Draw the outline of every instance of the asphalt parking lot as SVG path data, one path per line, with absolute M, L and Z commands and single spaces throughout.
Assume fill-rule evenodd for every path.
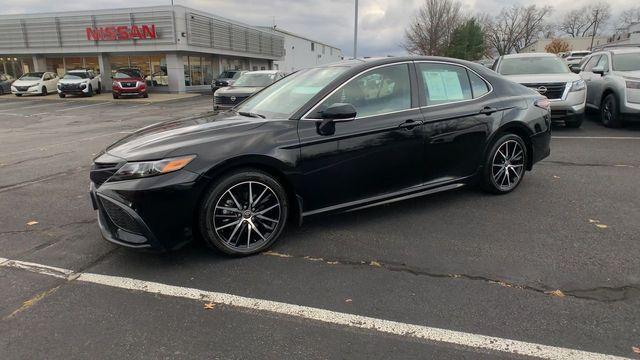
M 160 254 L 125 250 L 102 241 L 88 196 L 88 169 L 95 154 L 115 140 L 142 126 L 208 111 L 211 107 L 211 95 L 170 102 L 54 101 L 40 98 L 16 99 L 11 96 L 0 96 L 0 294 L 0 357 L 4 359 L 45 358 L 263 358 L 472 359 L 519 358 L 524 349 L 547 351 L 547 358 L 586 358 L 588 351 L 595 359 L 610 355 L 638 359 L 632 348 L 640 345 L 640 125 L 607 130 L 590 116 L 580 129 L 554 128 L 552 155 L 534 168 L 515 192 L 505 196 L 491 196 L 470 188 L 349 213 L 311 218 L 298 228 L 290 227 L 269 254 L 231 260 L 194 243 L 174 253 Z M 480 345 L 489 336 L 499 349 Z M 276 312 L 268 308 L 278 302 Z

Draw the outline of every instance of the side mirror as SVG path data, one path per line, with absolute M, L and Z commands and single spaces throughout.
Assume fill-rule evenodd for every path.
M 322 121 L 317 122 L 317 130 L 320 135 L 333 135 L 335 132 L 335 122 L 340 122 L 353 121 L 358 113 L 353 105 L 346 103 L 336 103 L 321 112 Z
M 602 76 L 603 76 L 605 72 L 604 68 L 600 67 L 594 67 L 592 70 L 592 71 L 594 74 L 598 74 Z
M 579 64 L 575 64 L 570 66 L 570 69 L 572 72 L 577 74 L 580 73 L 581 69 L 580 65 Z

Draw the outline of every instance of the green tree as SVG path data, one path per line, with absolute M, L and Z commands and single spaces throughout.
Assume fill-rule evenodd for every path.
M 474 17 L 463 23 L 454 30 L 452 35 L 450 44 L 445 51 L 446 56 L 473 61 L 481 59 L 484 54 L 485 50 L 484 34 L 482 28 Z

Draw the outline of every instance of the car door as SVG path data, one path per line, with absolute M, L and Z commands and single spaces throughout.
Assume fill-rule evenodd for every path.
M 474 71 L 458 64 L 436 61 L 416 62 L 424 124 L 425 144 L 423 169 L 424 169 L 424 183 L 442 183 L 470 176 L 476 172 L 483 159 L 486 141 L 491 128 L 500 121 L 504 110 L 508 108 L 504 101 L 493 96 L 491 85 Z
M 335 89 L 299 121 L 299 134 L 301 146 L 300 168 L 304 186 L 301 194 L 304 200 L 304 208 L 307 213 L 350 202 L 354 202 L 399 191 L 421 183 L 422 177 L 419 165 L 422 161 L 422 117 L 417 100 L 415 71 L 411 62 L 385 65 L 366 70 Z M 355 119 L 335 123 L 335 133 L 323 135 L 318 129 L 322 111 L 335 103 L 347 103 L 353 105 L 357 112 Z
M 47 89 L 47 92 L 51 92 L 56 89 L 57 82 L 57 78 L 55 74 L 51 73 L 45 73 L 45 80 L 44 82 Z
M 601 55 L 596 65 L 592 68 L 592 75 L 590 83 L 590 92 L 588 88 L 587 96 L 591 95 L 591 103 L 597 106 L 599 106 L 601 102 L 606 80 L 610 70 L 609 67 L 610 62 L 608 54 L 604 53 L 606 54 Z M 593 73 L 594 70 L 600 70 L 604 72 L 604 74 L 599 74 Z
M 602 55 L 593 55 L 587 62 L 584 67 L 580 73 L 580 75 L 585 82 L 587 86 L 587 92 L 586 103 L 592 105 L 599 105 L 594 103 L 594 85 L 592 82 L 595 76 L 600 76 L 593 73 L 592 71 L 600 59 Z

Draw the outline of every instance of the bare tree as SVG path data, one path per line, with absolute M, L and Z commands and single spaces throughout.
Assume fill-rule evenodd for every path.
M 623 11 L 620 15 L 616 24 L 616 27 L 618 31 L 622 30 L 626 30 L 632 24 L 640 22 L 640 6 L 635 7 L 627 9 Z
M 564 17 L 558 26 L 561 31 L 572 37 L 579 37 L 596 36 L 603 32 L 605 25 L 608 21 L 611 15 L 610 4 L 603 2 L 601 2 L 581 7 L 582 8 L 569 11 Z
M 461 24 L 464 19 L 461 2 L 453 0 L 425 0 L 409 26 L 405 31 L 405 41 L 402 46 L 411 54 L 426 55 L 442 55 L 449 44 L 453 30 Z
M 518 52 L 524 48 L 532 44 L 543 35 L 548 28 L 545 19 L 551 12 L 551 7 L 544 7 L 540 8 L 534 5 L 525 7 L 516 5 L 508 8 L 503 8 L 501 12 L 493 18 L 489 17 L 483 17 L 488 22 L 484 24 L 486 35 L 486 42 L 497 51 L 500 55 Z

